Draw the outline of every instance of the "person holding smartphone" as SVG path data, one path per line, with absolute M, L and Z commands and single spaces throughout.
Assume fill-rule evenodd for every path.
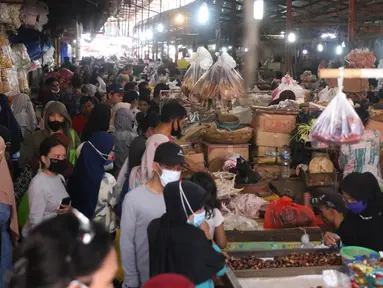
M 37 225 L 45 220 L 55 217 L 55 216 L 68 213 L 71 209 L 70 200 L 68 201 L 69 194 L 67 192 L 64 178 L 61 174 L 67 168 L 67 154 L 64 146 L 55 136 L 50 136 L 43 141 L 40 146 L 40 155 L 41 168 L 32 180 L 28 190 L 29 212 L 28 222 L 23 226 L 22 234 L 24 237 L 28 237 L 30 231 Z

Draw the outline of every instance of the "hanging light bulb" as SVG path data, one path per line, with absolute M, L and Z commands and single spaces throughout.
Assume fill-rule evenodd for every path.
M 305 55 L 308 54 L 308 50 L 305 49 L 301 52 Z
M 343 47 L 342 49 L 341 45 L 338 45 L 336 48 L 336 53 L 337 55 L 341 55 L 343 52 Z
M 178 24 L 182 24 L 184 21 L 185 20 L 183 15 L 182 14 L 178 14 L 175 20 Z
M 164 31 L 164 27 L 163 24 L 159 23 L 161 24 L 158 24 L 157 29 L 158 32 L 162 33 Z
M 292 43 L 296 41 L 296 37 L 295 33 L 291 32 L 289 33 L 287 38 L 288 42 Z
M 346 45 L 344 41 L 341 43 L 341 47 L 344 48 L 346 47 Z
M 208 20 L 209 16 L 208 6 L 206 2 L 203 2 L 199 9 L 198 18 L 200 23 L 202 24 L 206 24 Z
M 261 20 L 263 19 L 264 9 L 264 1 L 262 0 L 255 0 L 254 3 L 254 8 L 253 6 L 254 12 L 254 19 Z
M 318 44 L 317 49 L 320 53 L 321 52 L 325 49 L 324 48 L 322 44 Z

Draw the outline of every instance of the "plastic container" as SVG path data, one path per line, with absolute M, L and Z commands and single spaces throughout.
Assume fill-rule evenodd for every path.
M 284 150 L 281 154 L 281 174 L 282 178 L 290 178 L 290 157 L 290 152 L 288 146 L 284 145 Z

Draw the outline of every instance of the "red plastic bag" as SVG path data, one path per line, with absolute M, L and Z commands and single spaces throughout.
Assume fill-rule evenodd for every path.
M 312 138 L 327 143 L 334 143 L 340 145 L 360 142 L 364 132 L 364 126 L 360 118 L 352 106 L 347 99 L 345 94 L 342 91 L 342 80 L 338 80 L 338 93 L 322 113 L 316 122 L 311 131 Z
M 295 228 L 296 227 L 309 227 L 315 225 L 315 215 L 311 208 L 307 207 L 294 203 L 291 198 L 285 196 L 274 201 L 267 207 L 265 215 L 264 224 L 264 228 L 267 229 Z

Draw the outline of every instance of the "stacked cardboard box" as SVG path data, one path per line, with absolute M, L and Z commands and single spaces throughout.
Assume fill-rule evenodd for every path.
M 290 144 L 291 133 L 296 127 L 296 118 L 298 113 L 294 113 L 275 110 L 257 110 L 255 116 L 255 124 L 254 128 L 256 149 L 255 152 L 256 162 L 259 163 L 277 164 L 279 161 L 279 156 L 282 151 L 284 146 Z

